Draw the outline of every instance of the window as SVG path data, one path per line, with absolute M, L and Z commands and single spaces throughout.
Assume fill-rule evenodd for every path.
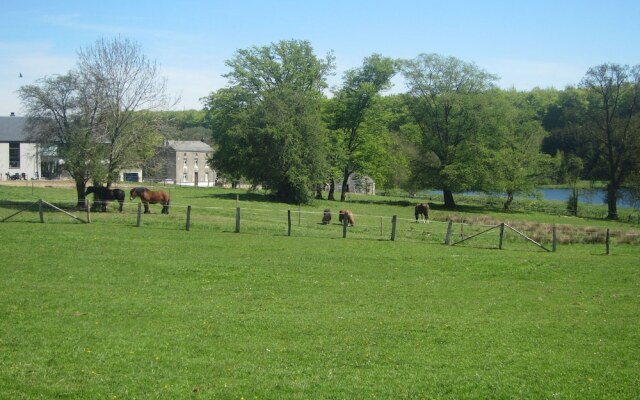
M 9 145 L 9 168 L 20 168 L 20 143 L 18 142 L 10 142 Z

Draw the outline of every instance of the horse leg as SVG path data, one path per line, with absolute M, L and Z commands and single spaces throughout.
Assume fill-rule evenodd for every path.
M 144 204 L 145 211 L 143 212 L 146 214 L 150 213 L 149 207 L 149 203 L 147 202 L 142 203 Z
M 123 210 L 123 206 L 124 200 L 118 200 L 119 204 L 119 212 L 122 212 Z

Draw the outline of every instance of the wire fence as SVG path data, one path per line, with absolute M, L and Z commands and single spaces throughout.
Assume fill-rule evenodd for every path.
M 67 201 L 20 201 L 0 200 L 0 221 L 53 223 L 64 224 L 85 223 L 133 226 L 143 229 L 166 229 L 199 232 L 226 232 L 323 238 L 341 238 L 353 240 L 392 240 L 431 244 L 447 244 L 467 247 L 524 249 L 536 251 L 554 251 L 556 246 L 577 243 L 606 245 L 608 251 L 610 244 L 640 244 L 640 231 L 633 229 L 610 230 L 606 228 L 571 225 L 560 225 L 525 222 L 504 222 L 488 219 L 431 220 L 426 223 L 396 216 L 355 214 L 355 226 L 345 226 L 340 222 L 338 213 L 333 213 L 331 221 L 327 224 L 323 223 L 324 211 L 304 211 L 300 209 L 280 208 L 258 203 L 240 207 L 212 207 L 172 204 L 169 215 L 160 214 L 161 206 L 151 204 L 151 214 L 143 214 L 141 203 L 125 203 L 122 212 L 117 211 L 117 203 L 113 202 L 107 212 L 93 212 L 89 209 L 78 209 L 77 204 Z

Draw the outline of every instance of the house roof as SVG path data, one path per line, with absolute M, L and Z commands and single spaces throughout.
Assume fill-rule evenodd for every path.
M 202 152 L 204 153 L 213 151 L 213 148 L 207 144 L 201 141 L 185 141 L 169 140 L 167 144 L 169 147 L 176 151 Z
M 0 119 L 0 142 L 31 142 L 27 137 L 27 133 L 25 129 L 26 121 L 27 119 L 24 117 L 8 116 L 2 116 Z

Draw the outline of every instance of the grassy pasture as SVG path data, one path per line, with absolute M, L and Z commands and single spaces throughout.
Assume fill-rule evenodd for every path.
M 243 219 L 241 233 L 234 233 L 236 192 L 172 188 L 174 206 L 169 217 L 159 214 L 159 205 L 135 228 L 135 205 L 127 200 L 124 213 L 92 214 L 92 224 L 81 224 L 59 213 L 46 212 L 44 224 L 38 223 L 37 212 L 25 212 L 0 225 L 2 241 L 0 275 L 0 398 L 246 398 L 638 398 L 640 394 L 640 246 L 618 243 L 609 257 L 601 245 L 564 245 L 555 253 L 547 253 L 514 238 L 501 250 L 487 248 L 481 243 L 459 246 L 443 246 L 445 223 L 411 224 L 412 210 L 405 204 L 351 202 L 348 206 L 362 216 L 344 240 L 339 225 L 319 226 L 320 211 L 328 205 L 336 212 L 336 203 L 323 202 L 293 210 L 293 237 L 286 236 L 288 206 L 261 202 L 260 197 L 239 192 Z M 73 190 L 62 188 L 0 188 L 0 197 L 30 201 L 41 197 L 57 204 L 74 202 Z M 386 218 L 396 213 L 401 220 L 399 238 L 390 242 Z M 184 231 L 186 204 L 194 205 L 192 231 Z M 0 219 L 16 210 L 8 205 L 0 208 Z M 447 211 L 434 209 L 435 220 L 445 219 Z M 509 214 L 510 220 L 527 220 L 526 214 Z M 467 209 L 464 218 L 479 217 L 479 212 Z M 623 230 L 629 226 L 613 224 L 613 228 Z

